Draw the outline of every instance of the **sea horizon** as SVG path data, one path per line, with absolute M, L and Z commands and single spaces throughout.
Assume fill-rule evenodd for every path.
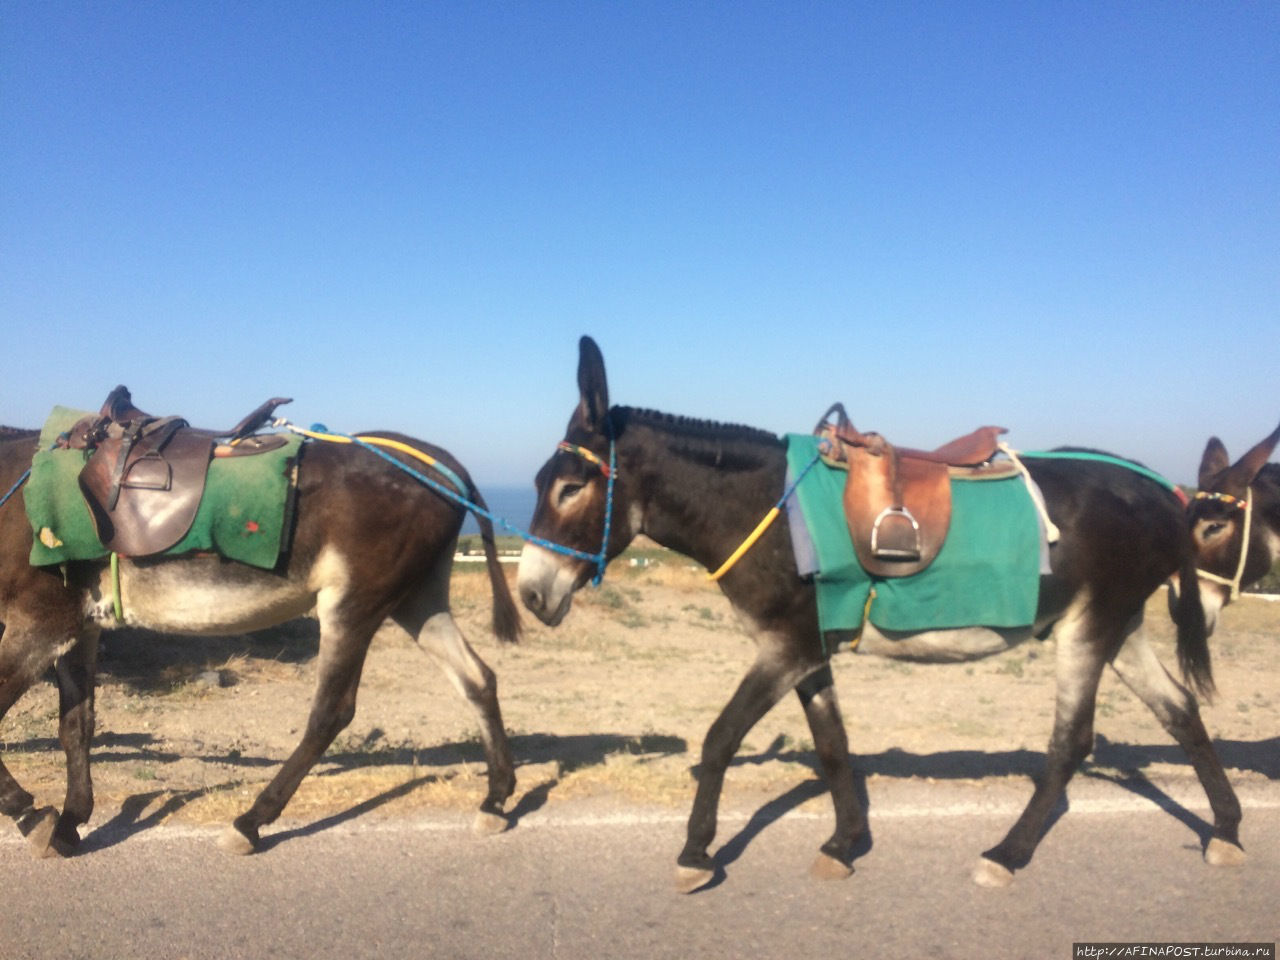
M 523 530 L 528 529 L 536 502 L 536 492 L 531 483 L 521 485 L 497 485 L 481 487 L 481 491 L 489 511 L 494 517 L 503 519 Z M 468 511 L 461 531 L 463 535 L 479 533 L 479 527 L 474 513 Z M 505 529 L 500 523 L 495 523 L 495 535 L 511 535 L 512 531 Z

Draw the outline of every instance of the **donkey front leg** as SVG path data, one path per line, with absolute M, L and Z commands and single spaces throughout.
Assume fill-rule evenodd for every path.
M 19 784 L 0 758 L 0 814 L 10 817 L 23 835 L 31 844 L 36 856 L 47 856 L 57 852 L 51 848 L 50 843 L 59 819 L 58 811 L 51 806 L 35 809 L 33 795 Z M 0 721 L 12 705 L 20 699 L 33 682 L 30 676 L 11 662 L 12 658 L 0 655 Z M 16 634 L 10 625 L 6 630 L 5 641 L 11 645 Z M 14 646 L 9 646 L 3 652 L 9 652 Z
M 78 827 L 88 822 L 93 810 L 94 800 L 90 768 L 90 747 L 95 725 L 94 708 L 94 694 L 98 649 L 98 633 L 94 629 L 54 663 L 59 691 L 60 715 L 59 738 L 65 754 L 67 769 L 67 788 L 63 809 L 49 843 L 52 852 L 62 856 L 70 856 L 78 849 L 80 842 Z
M 774 705 L 806 675 L 820 668 L 821 664 L 802 663 L 787 655 L 783 648 L 784 640 L 767 646 L 762 644 L 756 660 L 725 707 L 710 728 L 703 742 L 697 789 L 688 824 L 686 844 L 677 860 L 676 887 L 678 892 L 691 893 L 711 882 L 715 875 L 715 864 L 707 851 L 716 834 L 718 806 L 726 771 L 747 733 Z
M 58 635 L 58 629 L 34 624 L 20 611 L 10 607 L 3 632 L 3 642 L 0 646 L 0 722 L 8 711 L 54 663 L 59 653 L 58 644 L 49 641 L 49 637 Z M 0 759 L 0 813 L 12 818 L 38 858 L 56 855 L 60 852 L 52 842 L 60 821 L 58 810 L 51 806 L 36 809 L 34 796 L 18 782 Z M 74 638 L 63 645 L 63 650 L 72 650 L 76 644 Z M 87 772 L 88 739 L 83 744 Z M 72 781 L 69 775 L 68 790 Z
M 832 795 L 836 821 L 833 835 L 821 848 L 811 867 L 811 874 L 820 879 L 843 879 L 851 874 L 855 845 L 866 832 L 866 816 L 856 790 L 848 747 L 847 735 L 835 691 L 832 673 L 829 664 L 801 681 L 797 689 L 810 728 L 819 762 Z

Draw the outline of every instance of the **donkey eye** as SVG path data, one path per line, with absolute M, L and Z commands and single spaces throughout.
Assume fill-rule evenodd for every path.
M 1226 529 L 1226 524 L 1221 522 L 1212 522 L 1207 525 L 1204 531 L 1204 535 L 1207 537 L 1213 537 L 1220 533 Z
M 564 482 L 561 486 L 557 496 L 558 505 L 564 505 L 584 489 L 585 484 L 578 482 Z

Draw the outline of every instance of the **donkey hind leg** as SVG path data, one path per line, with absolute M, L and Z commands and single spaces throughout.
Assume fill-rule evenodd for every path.
M 504 804 L 514 793 L 516 782 L 512 753 L 501 715 L 495 674 L 475 652 L 460 632 L 451 614 L 446 609 L 432 614 L 414 633 L 415 617 L 396 615 L 396 620 L 412 634 L 420 647 L 437 663 L 453 685 L 474 709 L 480 721 L 480 731 L 488 769 L 488 790 L 473 823 L 474 831 L 481 834 L 497 834 L 507 829 L 510 824 L 504 814 Z
M 1240 805 L 1201 719 L 1195 698 L 1185 687 L 1175 681 L 1160 662 L 1142 633 L 1133 633 L 1111 663 L 1119 677 L 1152 711 L 1163 726 L 1185 751 L 1207 795 L 1214 817 L 1213 833 L 1206 844 L 1204 859 L 1214 866 L 1235 866 L 1243 863 L 1246 855 L 1240 845 L 1238 831 L 1242 814 Z
M 768 642 L 763 640 L 757 658 L 720 714 L 712 724 L 703 742 L 697 789 L 687 828 L 686 844 L 677 859 L 676 888 L 678 892 L 691 893 L 711 882 L 715 875 L 715 865 L 708 851 L 717 830 L 717 810 L 727 768 L 749 730 L 791 689 L 807 676 L 822 667 L 823 663 L 804 662 L 784 651 L 781 643 L 764 645 Z
M 358 627 L 337 624 L 337 616 L 322 612 L 320 648 L 316 687 L 305 731 L 299 744 L 267 786 L 262 790 L 249 810 L 235 819 L 219 838 L 218 844 L 226 853 L 249 854 L 257 849 L 260 843 L 259 828 L 277 819 L 302 780 L 332 743 L 337 734 L 351 722 L 355 712 L 357 691 L 366 654 L 378 623 L 366 620 Z
M 450 549 L 441 553 L 420 584 L 392 614 L 391 618 L 436 663 L 477 714 L 488 768 L 488 790 L 473 823 L 475 833 L 496 834 L 505 831 L 510 825 L 503 812 L 505 803 L 514 793 L 516 782 L 511 748 L 502 720 L 498 697 L 496 676 L 464 638 L 450 613 L 449 592 L 454 550 Z
M 59 738 L 65 754 L 67 767 L 67 789 L 62 813 L 50 842 L 51 852 L 68 857 L 79 847 L 80 837 L 77 828 L 88 822 L 93 810 L 94 801 L 90 767 L 90 747 L 95 725 L 94 708 L 94 692 L 98 652 L 98 631 L 93 630 L 54 663 L 59 691 L 60 713 Z
M 830 665 L 826 666 L 802 680 L 797 687 L 797 693 L 804 709 L 822 771 L 831 791 L 836 821 L 833 835 L 821 848 L 811 867 L 811 874 L 820 879 L 843 879 L 851 874 L 855 845 L 865 835 L 866 817 L 856 790 L 848 747 L 847 735 L 836 696 Z
M 1136 622 L 1109 631 L 1114 642 L 1108 644 L 1102 615 L 1088 610 L 1087 598 L 1080 598 L 1055 629 L 1057 644 L 1055 719 L 1045 761 L 1045 768 L 1023 813 L 1000 843 L 982 855 L 972 875 L 975 882 L 983 886 L 1004 887 L 1012 882 L 1014 870 L 1025 866 L 1030 860 L 1044 832 L 1053 809 L 1063 795 L 1070 779 L 1093 748 L 1093 726 L 1097 691 L 1102 669 L 1112 650 L 1122 642 L 1125 631 L 1136 628 Z

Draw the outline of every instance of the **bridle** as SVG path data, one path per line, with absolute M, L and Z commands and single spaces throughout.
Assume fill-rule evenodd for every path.
M 1196 571 L 1198 578 L 1230 587 L 1230 600 L 1237 600 L 1241 593 L 1241 585 L 1247 561 L 1251 528 L 1253 498 L 1251 494 L 1244 499 L 1221 493 L 1199 492 L 1194 495 L 1197 500 L 1215 500 L 1244 511 L 1240 554 L 1234 577 L 1229 579 L 1199 568 Z
M 529 537 L 537 544 L 558 553 L 596 564 L 596 572 L 592 579 L 592 585 L 598 587 L 603 579 L 607 562 L 607 551 L 610 540 L 616 472 L 616 441 L 610 436 L 609 457 L 607 464 L 601 457 L 585 447 L 562 440 L 557 446 L 558 451 L 574 454 L 599 469 L 607 482 L 605 512 L 601 545 L 598 553 L 592 554 L 539 538 Z

